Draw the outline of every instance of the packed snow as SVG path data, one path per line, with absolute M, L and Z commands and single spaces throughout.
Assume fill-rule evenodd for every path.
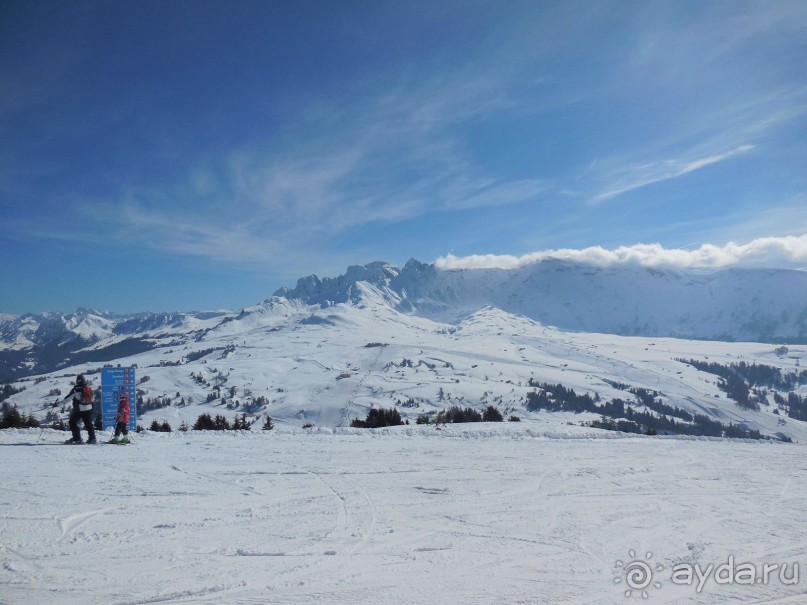
M 628 436 L 573 426 L 549 418 L 518 423 L 389 428 L 376 430 L 328 429 L 234 432 L 141 433 L 132 445 L 62 446 L 66 433 L 29 429 L 0 431 L 0 603 L 4 605 L 194 603 L 496 604 L 505 603 L 804 603 L 807 596 L 803 565 L 807 562 L 807 526 L 804 522 L 807 489 L 804 446 L 768 442 Z

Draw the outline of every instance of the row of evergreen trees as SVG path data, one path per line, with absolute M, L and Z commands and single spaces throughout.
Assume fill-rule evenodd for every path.
M 245 415 L 235 418 L 233 422 L 228 421 L 226 417 L 220 414 L 213 417 L 208 413 L 203 413 L 197 419 L 192 428 L 194 430 L 251 430 L 251 423 L 248 422 Z
M 763 364 L 740 362 L 727 364 L 679 358 L 677 361 L 687 364 L 699 370 L 718 376 L 717 386 L 741 407 L 759 411 L 759 396 L 752 394 L 752 389 L 769 388 L 789 392 L 787 403 L 784 408 L 789 417 L 802 420 L 807 416 L 807 410 L 802 406 L 800 396 L 791 397 L 793 390 L 807 383 L 807 370 L 788 372 L 784 372 L 779 368 Z M 783 398 L 774 393 L 775 402 L 781 406 Z
M 458 406 L 452 406 L 446 410 L 442 410 L 435 416 L 434 420 L 435 424 L 474 422 L 502 422 L 504 419 L 500 411 L 495 406 L 487 406 L 482 413 L 470 407 L 461 408 Z
M 800 386 L 807 384 L 807 370 L 786 372 L 777 367 L 763 364 L 749 363 L 743 361 L 727 364 L 679 358 L 677 361 L 690 365 L 701 371 L 717 375 L 727 380 L 732 376 L 738 376 L 751 387 L 766 387 L 788 392 L 792 391 Z
M 220 414 L 213 417 L 208 413 L 202 413 L 191 428 L 194 430 L 251 430 L 252 424 L 247 420 L 246 413 L 236 417 L 231 423 L 227 418 Z M 262 426 L 262 430 L 272 430 L 274 427 L 274 423 L 271 417 L 267 416 Z
M 14 406 L 9 405 L 8 402 L 4 402 L 2 408 L 2 418 L 0 418 L 0 429 L 17 428 L 40 428 L 40 422 L 31 414 L 23 414 Z
M 802 397 L 793 392 L 789 392 L 786 399 L 777 393 L 774 393 L 774 400 L 780 408 L 784 409 L 787 415 L 792 418 L 798 420 L 807 421 L 807 397 Z
M 203 413 L 197 419 L 191 427 L 183 420 L 178 429 L 181 433 L 190 430 L 213 430 L 217 431 L 234 430 L 251 430 L 253 425 L 246 417 L 246 414 L 236 417 L 231 423 L 225 416 L 221 415 L 212 416 L 208 413 Z M 166 421 L 161 422 L 155 419 L 150 425 L 149 430 L 155 432 L 173 432 L 171 425 Z M 262 430 L 271 430 L 275 427 L 273 420 L 267 416 L 262 426 Z M 138 432 L 143 431 L 142 427 L 138 426 Z
M 546 410 L 550 411 L 587 412 L 601 415 L 601 419 L 591 424 L 596 427 L 631 432 L 653 434 L 661 433 L 704 436 L 762 439 L 762 434 L 756 430 L 749 430 L 734 424 L 727 425 L 700 414 L 694 414 L 684 409 L 664 404 L 657 392 L 640 389 L 630 390 L 637 398 L 637 404 L 646 407 L 646 411 L 639 411 L 618 397 L 602 404 L 599 396 L 593 397 L 587 393 L 580 395 L 571 389 L 559 384 L 554 385 L 530 381 L 538 390 L 527 394 L 527 409 L 531 411 Z
M 500 411 L 494 406 L 488 406 L 482 413 L 470 407 L 453 406 L 446 410 L 442 410 L 435 415 L 433 419 L 425 414 L 419 415 L 416 421 L 417 424 L 437 424 L 479 422 L 503 422 L 503 417 Z M 363 420 L 356 418 L 351 423 L 351 427 L 358 428 L 378 428 L 406 424 L 396 408 L 373 408 L 368 411 L 367 417 Z
M 379 428 L 389 426 L 396 426 L 405 424 L 396 408 L 372 408 L 369 411 L 365 420 L 355 419 L 351 422 L 351 427 L 358 428 Z

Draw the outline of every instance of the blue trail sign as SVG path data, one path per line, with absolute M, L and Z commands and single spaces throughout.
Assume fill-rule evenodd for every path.
M 137 423 L 135 382 L 135 367 L 104 367 L 102 371 L 102 424 L 104 430 L 115 427 L 116 423 L 115 419 L 120 396 L 124 392 L 128 392 L 131 412 L 129 422 L 129 430 L 135 431 Z

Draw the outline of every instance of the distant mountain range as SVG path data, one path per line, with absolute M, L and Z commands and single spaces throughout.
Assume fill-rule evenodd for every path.
M 0 381 L 43 373 L 86 362 L 106 362 L 177 342 L 203 340 L 207 331 L 227 329 L 235 338 L 250 327 L 256 315 L 285 314 L 310 305 L 326 307 L 343 303 L 361 305 L 368 295 L 402 313 L 452 323 L 484 307 L 492 307 L 567 331 L 710 340 L 807 343 L 807 271 L 770 269 L 676 270 L 627 265 L 601 267 L 560 260 L 547 260 L 515 269 L 477 269 L 445 270 L 412 259 L 402 269 L 384 262 L 349 267 L 345 274 L 334 278 L 303 277 L 293 289 L 282 288 L 260 305 L 233 312 L 114 314 L 83 309 L 67 314 L 0 315 Z
M 223 312 L 201 313 L 149 313 L 130 315 L 119 315 L 84 309 L 68 314 L 46 313 L 17 316 L 5 315 L 0 319 L 0 381 L 54 371 L 58 368 L 90 361 L 103 362 L 150 350 L 177 337 L 187 338 L 201 335 L 207 325 L 235 315 Z

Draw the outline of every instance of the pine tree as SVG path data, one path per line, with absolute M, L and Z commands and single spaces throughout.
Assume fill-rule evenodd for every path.
M 214 422 L 209 413 L 202 413 L 197 419 L 195 423 L 192 428 L 194 430 L 216 430 L 216 426 Z
M 22 416 L 16 407 L 5 407 L 2 420 L 0 420 L 0 429 L 11 428 L 17 428 L 23 426 L 23 420 Z
M 351 427 L 358 428 L 377 428 L 391 426 L 403 425 L 404 423 L 397 409 L 371 408 L 365 420 L 354 419 L 351 423 Z
M 503 416 L 497 408 L 493 406 L 488 406 L 485 411 L 483 415 L 483 420 L 486 422 L 503 422 Z
M 251 429 L 251 425 L 249 421 L 248 421 L 246 417 L 246 413 L 245 412 L 241 414 L 240 421 L 240 430 L 247 430 L 247 431 Z M 238 417 L 237 420 L 239 420 Z

